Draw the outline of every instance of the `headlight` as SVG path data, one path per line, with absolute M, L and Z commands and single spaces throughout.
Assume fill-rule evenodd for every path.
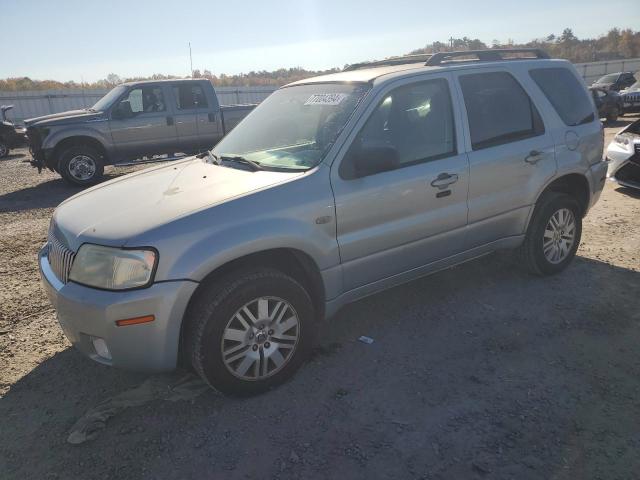
M 71 281 L 93 287 L 112 290 L 120 290 L 144 287 L 152 282 L 158 255 L 154 250 L 146 249 L 123 249 L 90 244 L 83 244 L 78 251 L 73 262 L 69 277 Z
M 617 135 L 614 137 L 614 141 L 619 144 L 626 145 L 630 144 L 629 143 L 629 139 L 627 136 L 623 135 Z

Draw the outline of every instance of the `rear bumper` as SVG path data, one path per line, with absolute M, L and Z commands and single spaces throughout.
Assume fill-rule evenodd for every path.
M 589 205 L 589 209 L 599 200 L 600 196 L 605 184 L 607 173 L 608 163 L 605 161 L 600 161 L 590 167 L 589 173 L 591 178 L 590 184 L 591 192 L 591 196 Z
M 86 287 L 71 282 L 64 284 L 59 281 L 51 269 L 44 248 L 39 255 L 40 275 L 48 297 L 55 309 L 60 326 L 73 346 L 86 356 L 100 363 L 132 370 L 148 372 L 171 371 L 177 367 L 181 324 L 188 302 L 197 286 L 197 282 L 181 281 L 157 283 L 145 289 L 122 292 L 104 291 Z M 138 317 L 154 314 L 154 322 L 119 327 L 114 323 L 118 320 Z M 109 356 L 100 355 L 94 345 L 94 339 L 102 339 L 108 348 Z

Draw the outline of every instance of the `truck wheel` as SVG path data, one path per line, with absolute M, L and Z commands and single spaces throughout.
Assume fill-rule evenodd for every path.
M 610 111 L 606 117 L 607 122 L 612 123 L 616 121 L 617 121 L 618 117 L 619 117 L 620 113 L 619 109 L 616 107 L 614 109 Z
M 288 380 L 307 358 L 314 340 L 316 325 L 314 308 L 308 293 L 296 280 L 274 269 L 259 268 L 239 271 L 223 278 L 202 290 L 190 308 L 184 337 L 187 357 L 198 374 L 214 388 L 224 393 L 243 396 L 261 393 Z
M 0 140 L 0 158 L 3 158 L 8 156 L 10 151 L 10 149 L 8 145 L 5 140 L 1 139 Z
M 93 184 L 97 182 L 101 179 L 104 172 L 104 163 L 101 155 L 93 147 L 80 145 L 72 147 L 62 153 L 58 166 L 58 170 L 61 176 L 70 184 L 80 186 L 85 186 Z
M 536 206 L 527 231 L 523 245 L 519 249 L 522 264 L 532 273 L 538 275 L 548 275 L 558 273 L 567 267 L 574 257 L 580 242 L 582 226 L 582 217 L 581 210 L 576 200 L 567 194 L 552 192 L 547 192 L 541 197 Z

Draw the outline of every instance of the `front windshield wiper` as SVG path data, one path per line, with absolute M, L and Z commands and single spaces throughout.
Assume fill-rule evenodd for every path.
M 218 158 L 222 161 L 236 162 L 250 167 L 253 171 L 266 170 L 263 166 L 257 162 L 247 159 L 241 156 L 230 156 L 222 155 Z

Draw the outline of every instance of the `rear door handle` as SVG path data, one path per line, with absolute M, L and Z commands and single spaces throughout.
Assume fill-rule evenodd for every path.
M 444 189 L 448 186 L 458 181 L 458 175 L 456 174 L 440 173 L 436 179 L 431 182 L 432 187 L 440 189 Z
M 166 116 L 166 122 L 168 126 L 170 126 L 174 125 L 174 120 L 172 116 Z
M 525 157 L 524 161 L 528 163 L 534 165 L 539 162 L 542 158 L 543 153 L 539 151 L 535 150 L 533 150 L 529 152 L 529 154 Z

